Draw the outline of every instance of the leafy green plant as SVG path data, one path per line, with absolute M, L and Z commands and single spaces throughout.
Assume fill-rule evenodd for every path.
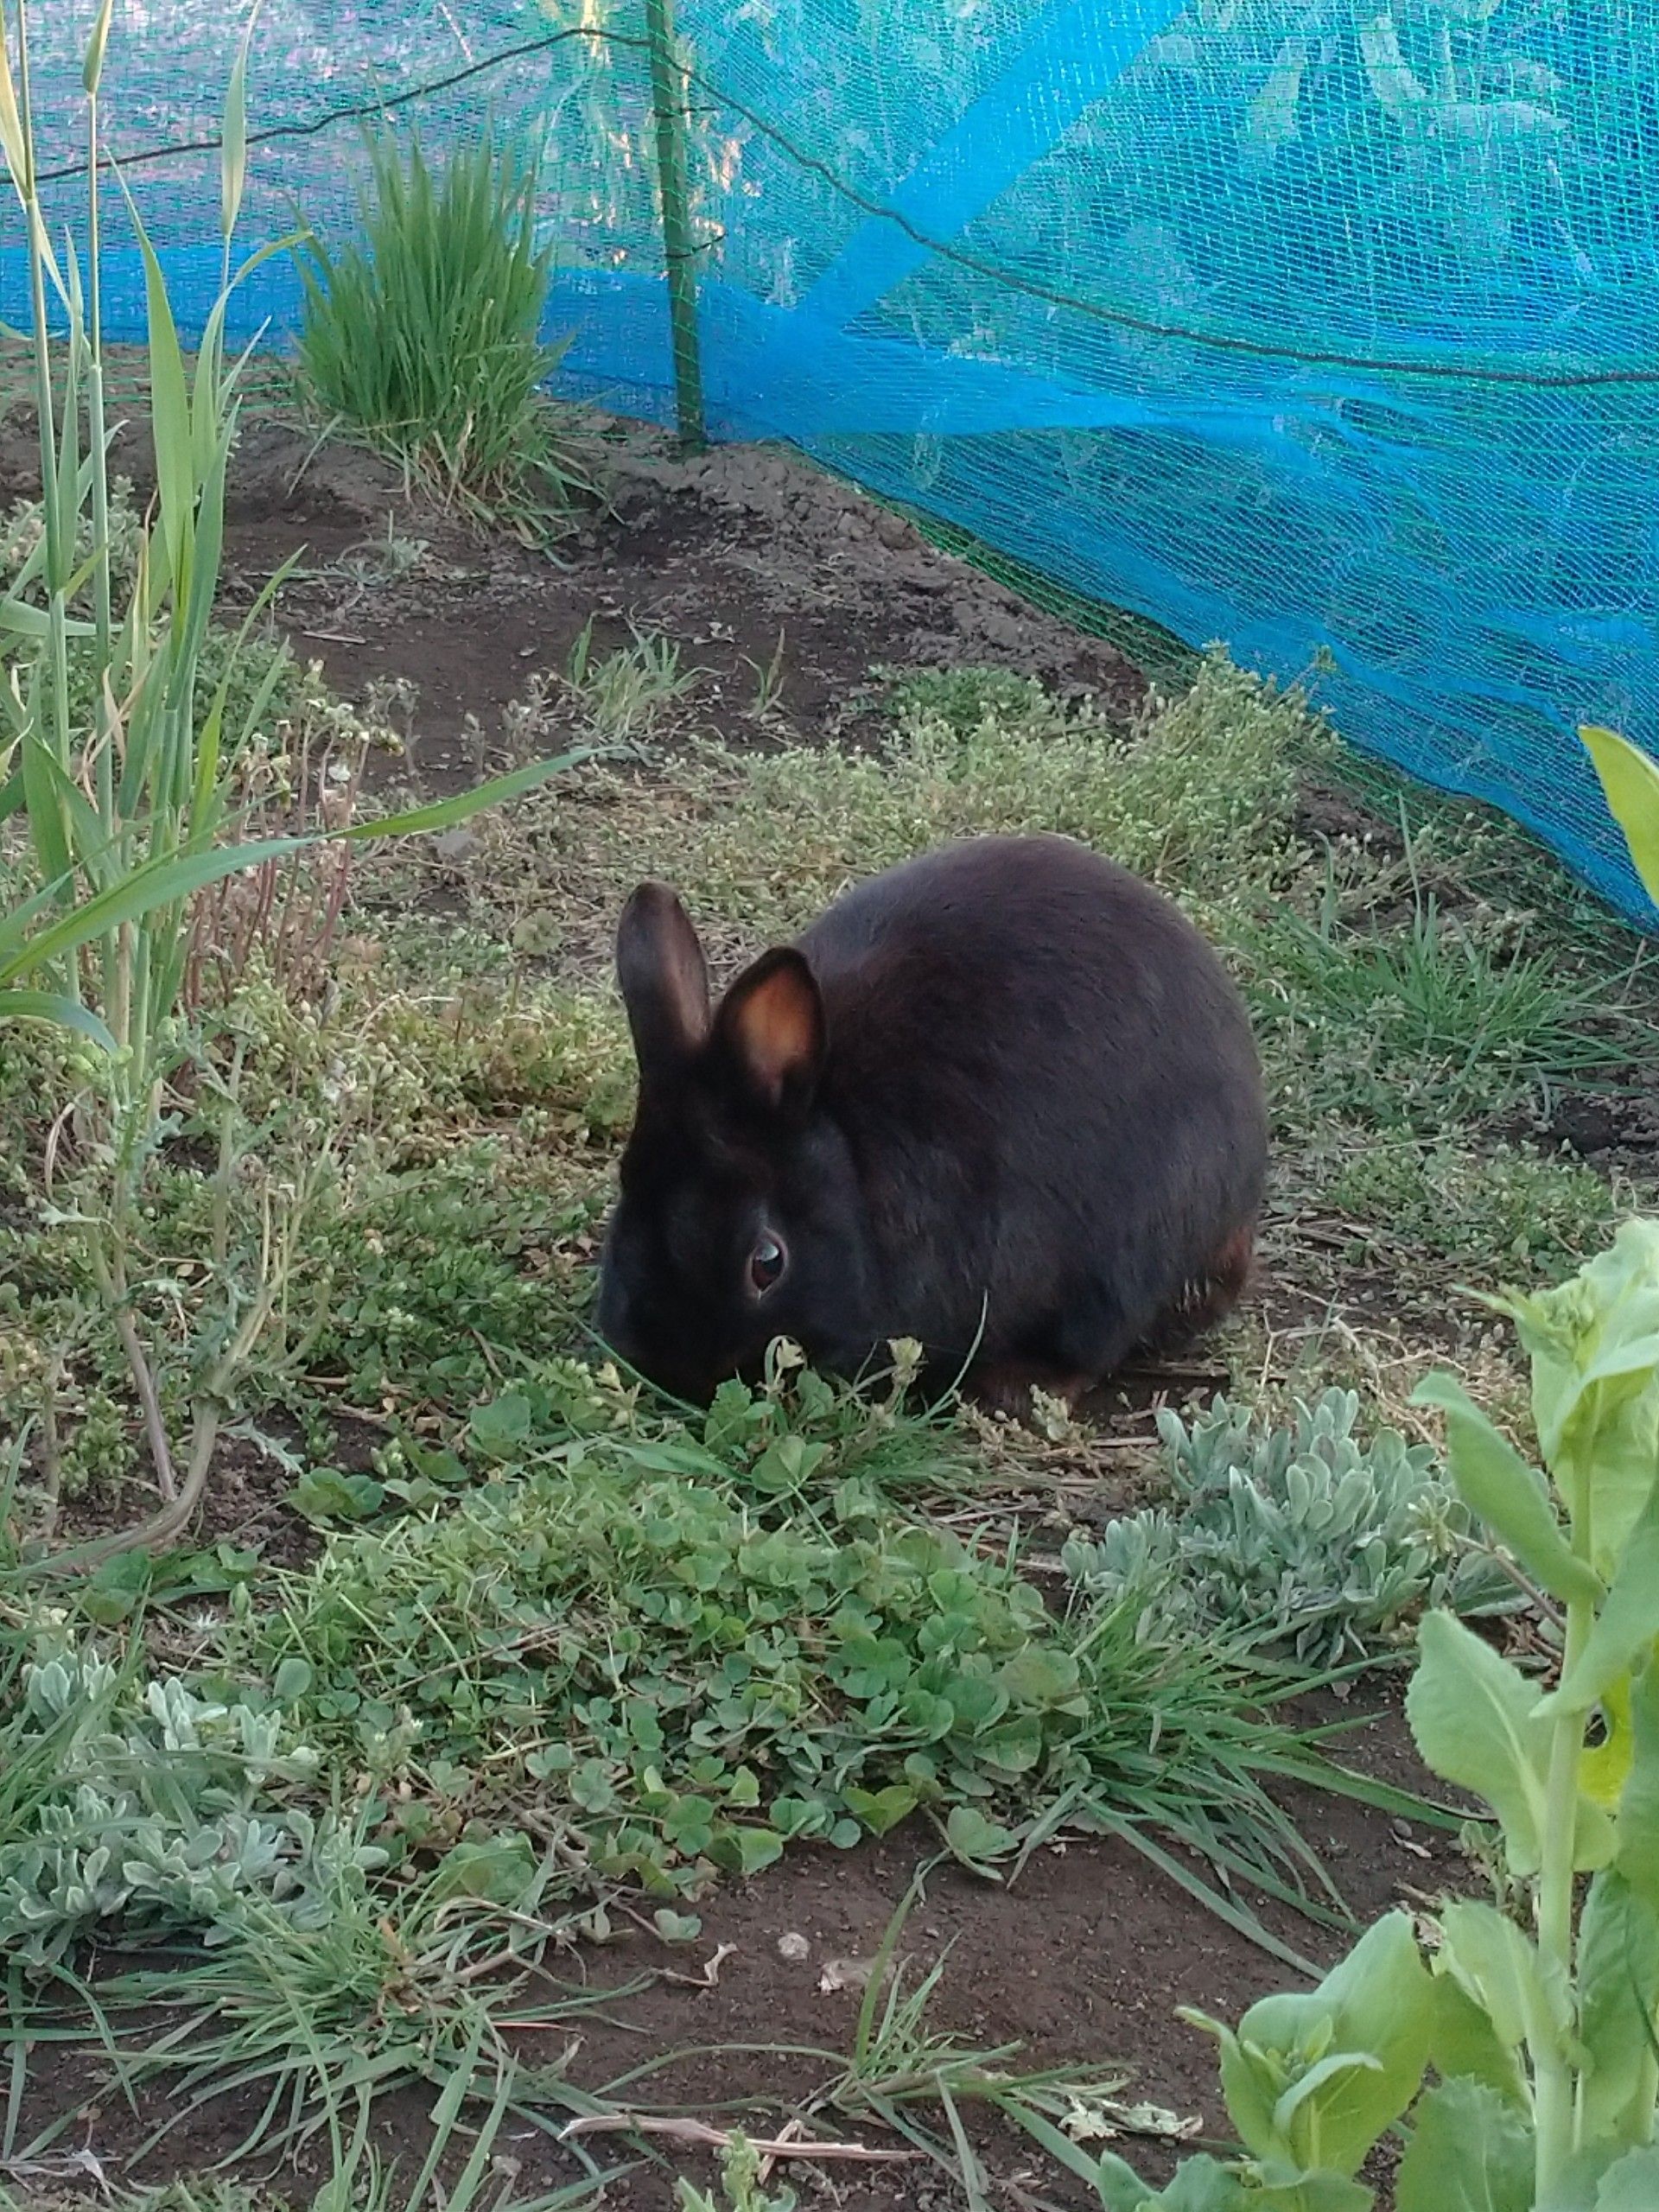
M 1367 1443 L 1354 1434 L 1361 1404 L 1357 1392 L 1330 1389 L 1311 1406 L 1298 1403 L 1293 1427 L 1268 1425 L 1220 1397 L 1189 1427 L 1167 1408 L 1157 1415 L 1178 1502 L 1174 1510 L 1155 1509 L 1109 1523 L 1096 1542 L 1073 1537 L 1062 1555 L 1075 1582 L 1094 1597 L 1135 1594 L 1171 1634 L 1222 1630 L 1252 1643 L 1288 1643 L 1308 1662 L 1332 1662 L 1392 1640 L 1425 1605 L 1445 1604 L 1464 1615 L 1500 1611 L 1518 1602 L 1515 1583 L 1491 1557 L 1471 1551 L 1471 1515 L 1439 1473 L 1434 1451 L 1384 1427 Z
M 571 1363 L 542 1370 L 478 1409 L 454 1450 L 403 1440 L 379 1462 L 383 1504 L 404 1516 L 340 1530 L 316 1564 L 276 1583 L 274 1616 L 238 1598 L 226 1659 L 233 1677 L 283 1678 L 308 1738 L 377 1778 L 396 1852 L 440 1843 L 468 1819 L 554 1824 L 564 1843 L 551 1892 L 581 1899 L 631 1888 L 674 1907 L 721 1872 L 755 1872 L 798 1838 L 847 1846 L 920 1815 L 963 1863 L 991 1878 L 1049 1818 L 1114 1831 L 1166 1864 L 1160 1835 L 1177 1834 L 1237 1884 L 1254 1882 L 1320 1910 L 1320 1875 L 1264 1784 L 1275 1773 L 1334 1782 L 1313 1752 L 1262 1707 L 1306 1678 L 1274 1682 L 1224 1656 L 1138 1632 L 1134 1601 L 1084 1604 L 1057 1623 L 1012 1558 L 988 1557 L 905 1515 L 901 1502 L 962 1485 L 960 1444 L 891 1398 L 874 1405 L 797 1372 L 758 1392 L 731 1385 L 695 1429 L 645 1414 L 616 1380 Z M 1269 1942 L 1249 1912 L 1185 1869 L 1193 1893 Z
M 96 2035 L 135 2115 L 151 2085 L 166 2085 L 151 2143 L 236 2084 L 252 2091 L 245 2152 L 294 2148 L 326 2129 L 334 2149 L 338 2212 L 377 2174 L 363 2159 L 372 2098 L 404 2082 L 429 2082 L 438 2091 L 427 2163 L 400 2202 L 505 2197 L 488 2162 L 505 2113 L 531 2103 L 563 2113 L 589 2108 L 579 2092 L 519 2064 L 494 2015 L 512 2006 L 517 2025 L 551 2029 L 594 2000 L 529 1985 L 531 1965 L 562 1931 L 539 1912 L 549 1864 L 523 1832 L 468 1832 L 434 1866 L 385 1879 L 385 1851 L 365 1840 L 364 1810 L 338 1811 L 336 1785 L 285 1709 L 291 1681 L 218 1699 L 180 1678 L 147 1674 L 137 1639 L 119 1669 L 87 1647 L 23 1662 L 10 1633 L 0 1643 L 0 1934 L 34 2054 Z M 70 1956 L 86 1940 L 117 1936 L 128 1960 L 89 1993 Z M 436 2195 L 432 2184 L 459 2127 L 469 2139 L 466 2173 Z M 23 2066 L 15 2069 L 3 2120 L 8 2153 L 18 2145 Z M 69 2115 L 58 2111 L 41 2140 L 49 2144 Z
M 798 2200 L 794 2190 L 785 2187 L 770 2190 L 762 2184 L 760 2157 L 749 2139 L 739 2133 L 733 2137 L 721 2158 L 719 2187 L 712 2191 L 701 2189 L 684 2176 L 676 2181 L 676 2202 L 681 2212 L 793 2212 Z
M 1492 1903 L 1459 1899 L 1440 1908 L 1424 1949 L 1408 1915 L 1391 1912 L 1311 1992 L 1264 1999 L 1232 2030 L 1193 2014 L 1220 2042 L 1224 2094 L 1247 2156 L 1233 2165 L 1193 2160 L 1163 2194 L 1148 2190 L 1122 2161 L 1071 2158 L 1113 2212 L 1180 2206 L 1186 2212 L 1365 2212 L 1375 2194 L 1356 2177 L 1376 2143 L 1399 2123 L 1409 2131 L 1395 2196 L 1397 2211 L 1643 2212 L 1659 2196 L 1659 1221 L 1628 1224 L 1610 1251 L 1554 1291 L 1501 1300 L 1532 1361 L 1534 1418 L 1548 1477 L 1538 1473 L 1449 1377 L 1430 1378 L 1419 1395 L 1446 1415 L 1449 1477 L 1467 1505 L 1534 1584 L 1563 1631 L 1560 1674 L 1548 1694 L 1446 1611 L 1427 1618 L 1407 1711 L 1421 1757 L 1445 1781 L 1484 1800 L 1496 1825 L 1505 1881 L 1530 1900 L 1529 1926 Z
M 568 422 L 541 394 L 565 349 L 541 338 L 555 253 L 537 239 L 537 163 L 488 130 L 472 145 L 453 150 L 440 181 L 431 172 L 417 135 L 382 133 L 368 137 L 369 181 L 360 195 L 361 238 L 336 249 L 309 237 L 296 257 L 305 294 L 297 355 L 300 377 L 317 405 L 397 459 L 413 478 L 480 517 L 537 518 L 543 525 L 593 487 L 577 460 Z

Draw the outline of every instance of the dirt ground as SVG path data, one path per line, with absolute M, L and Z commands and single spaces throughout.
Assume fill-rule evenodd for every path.
M 871 670 L 882 664 L 1001 665 L 1098 696 L 1126 717 L 1145 691 L 1138 672 L 1109 645 L 1041 615 L 994 582 L 926 545 L 906 524 L 776 453 L 738 449 L 682 461 L 653 439 L 617 439 L 612 455 L 613 513 L 588 524 L 552 558 L 506 540 L 484 544 L 448 519 L 410 513 L 392 474 L 367 458 L 263 423 L 246 433 L 236 467 L 226 548 L 232 595 L 249 599 L 283 562 L 302 552 L 280 611 L 298 651 L 321 659 L 332 684 L 353 699 L 389 677 L 416 685 L 413 772 L 430 790 L 469 781 L 505 742 L 504 718 L 533 673 L 561 671 L 590 620 L 597 648 L 626 644 L 632 629 L 668 636 L 700 671 L 696 720 L 739 742 L 758 742 L 752 706 L 760 671 L 777 665 L 781 727 L 793 736 L 856 742 Z M 1173 2016 L 1179 2002 L 1232 2018 L 1287 1974 L 1122 1843 L 1076 1841 L 1039 1853 L 1018 1882 L 1004 1888 L 940 1870 L 912 1916 L 903 1948 L 914 1974 L 946 1958 L 932 2024 L 983 2047 L 1019 2044 L 1020 2065 L 1121 2062 L 1133 2098 L 1219 2126 L 1213 2046 Z M 565 2070 L 595 2088 L 669 2051 L 683 2054 L 640 2092 L 716 2121 L 746 2099 L 781 2120 L 849 2049 L 860 1999 L 858 1962 L 871 1958 L 927 1847 L 910 1832 L 847 1854 L 800 1851 L 762 1878 L 709 1900 L 698 1943 L 674 1953 L 639 1935 L 579 1961 L 591 1983 L 620 1986 L 645 1964 L 677 1973 L 581 2031 Z M 1300 1808 L 1312 1840 L 1359 1917 L 1452 1878 L 1456 1858 L 1433 1833 L 1325 1798 Z M 794 2171 L 804 2200 L 861 2212 L 961 2203 L 943 2173 L 902 2164 Z M 245 2133 L 250 2114 L 231 2101 L 181 2128 L 149 2171 L 201 2171 Z M 1050 2167 L 1020 2139 L 995 2129 L 982 2137 L 988 2164 L 1019 2202 L 1066 2194 Z M 29 493 L 35 481 L 29 431 L 15 422 L 0 438 L 0 503 Z M 1384 1717 L 1361 1747 L 1366 1764 L 1409 1782 L 1413 1771 L 1396 1716 Z M 671 2201 L 665 2175 L 646 2166 L 615 2184 L 607 2202 L 652 2212 Z M 528 2180 L 571 2177 L 569 2157 L 534 2138 L 511 2145 Z M 132 2124 L 111 2099 L 90 2139 L 101 2157 L 119 2152 Z M 1281 1915 L 1280 1931 L 1316 1955 L 1340 1948 L 1330 1936 Z M 1150 2146 L 1147 2171 L 1167 2171 L 1167 2151 Z M 422 2108 L 410 2099 L 406 2123 L 417 2138 Z
M 354 698 L 374 679 L 406 678 L 419 692 L 417 772 L 433 789 L 476 774 L 469 717 L 490 743 L 531 677 L 561 671 L 589 623 L 595 655 L 627 645 L 632 633 L 665 635 L 681 646 L 683 667 L 702 671 L 696 694 L 697 726 L 740 745 L 756 741 L 751 707 L 764 671 L 778 666 L 778 724 L 798 736 L 853 739 L 866 710 L 872 669 L 883 665 L 1000 665 L 1102 696 L 1127 712 L 1145 689 L 1138 672 L 1109 645 L 1036 613 L 1011 593 L 925 543 L 905 522 L 780 454 L 734 448 L 680 461 L 652 439 L 617 445 L 613 455 L 612 513 L 559 548 L 556 561 L 500 540 L 486 550 L 439 526 L 419 572 L 364 587 L 324 564 L 373 554 L 397 512 L 395 486 L 370 463 L 330 453 L 290 492 L 293 445 L 279 432 L 264 434 L 247 452 L 227 534 L 229 559 L 246 585 L 256 586 L 304 539 L 308 575 L 285 596 L 284 614 L 296 648 L 321 658 L 331 685 Z

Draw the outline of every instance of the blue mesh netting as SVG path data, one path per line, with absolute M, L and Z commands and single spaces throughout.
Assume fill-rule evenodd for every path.
M 1321 691 L 1346 736 L 1434 783 L 1497 803 L 1635 918 L 1652 919 L 1573 733 L 1591 718 L 1659 741 L 1659 0 L 681 0 L 708 411 L 717 435 L 786 437 L 877 489 L 953 522 L 1059 582 L 1287 677 L 1328 655 Z M 359 140 L 335 111 L 391 99 L 529 46 L 404 107 L 435 148 L 491 112 L 534 134 L 547 153 L 545 216 L 567 248 L 550 321 L 576 334 L 567 364 L 571 390 L 652 417 L 671 410 L 672 365 L 655 192 L 642 0 L 270 0 L 254 38 L 251 120 L 283 133 L 256 149 L 243 238 L 350 220 Z M 245 9 L 211 0 L 119 0 L 106 87 L 116 153 L 212 138 Z M 190 321 L 217 283 L 217 157 L 199 150 L 127 172 Z M 79 57 L 93 0 L 32 0 L 47 161 L 73 162 L 79 132 Z M 107 273 L 110 335 L 140 336 L 143 295 L 129 241 L 113 235 Z M 289 327 L 296 288 L 280 260 L 247 286 L 234 327 Z M 16 216 L 0 216 L 0 315 L 22 310 Z M 54 215 L 77 221 L 80 186 L 53 185 Z

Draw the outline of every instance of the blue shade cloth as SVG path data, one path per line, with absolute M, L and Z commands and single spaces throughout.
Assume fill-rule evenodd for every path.
M 1074 591 L 1128 608 L 1287 679 L 1321 662 L 1320 693 L 1347 739 L 1434 785 L 1497 804 L 1634 921 L 1654 922 L 1574 732 L 1593 719 L 1659 747 L 1659 0 L 679 0 L 706 405 L 716 436 L 786 438 L 882 493 L 951 522 Z M 543 151 L 542 219 L 562 247 L 548 334 L 575 334 L 563 375 L 572 395 L 659 420 L 672 415 L 673 380 L 640 0 L 268 0 L 254 31 L 249 99 L 255 144 L 239 239 L 246 250 L 303 220 L 335 237 L 352 226 L 363 165 L 359 111 L 416 124 L 434 156 L 492 117 Z M 218 123 L 245 8 L 219 0 L 118 0 L 105 86 L 105 136 L 125 171 L 188 329 L 200 327 L 219 281 Z M 86 122 L 79 59 L 94 0 L 31 0 L 41 162 L 48 172 L 77 163 Z M 110 192 L 104 311 L 111 339 L 143 336 L 143 278 L 118 194 Z M 299 312 L 293 268 L 278 257 L 242 288 L 230 334 L 280 344 Z M 0 207 L 0 317 L 26 313 L 21 222 Z M 79 174 L 46 186 L 54 229 L 85 237 Z

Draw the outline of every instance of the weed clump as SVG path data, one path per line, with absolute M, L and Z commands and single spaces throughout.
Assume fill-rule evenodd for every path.
M 369 178 L 360 194 L 361 238 L 335 249 L 313 235 L 296 255 L 305 296 L 296 359 L 302 384 L 317 407 L 398 461 L 413 480 L 483 519 L 551 523 L 593 487 L 577 457 L 571 423 L 542 392 L 566 348 L 541 336 L 554 260 L 552 245 L 537 243 L 537 168 L 519 148 L 489 133 L 452 153 L 441 178 L 435 176 L 416 134 L 401 144 L 386 134 L 368 137 Z

